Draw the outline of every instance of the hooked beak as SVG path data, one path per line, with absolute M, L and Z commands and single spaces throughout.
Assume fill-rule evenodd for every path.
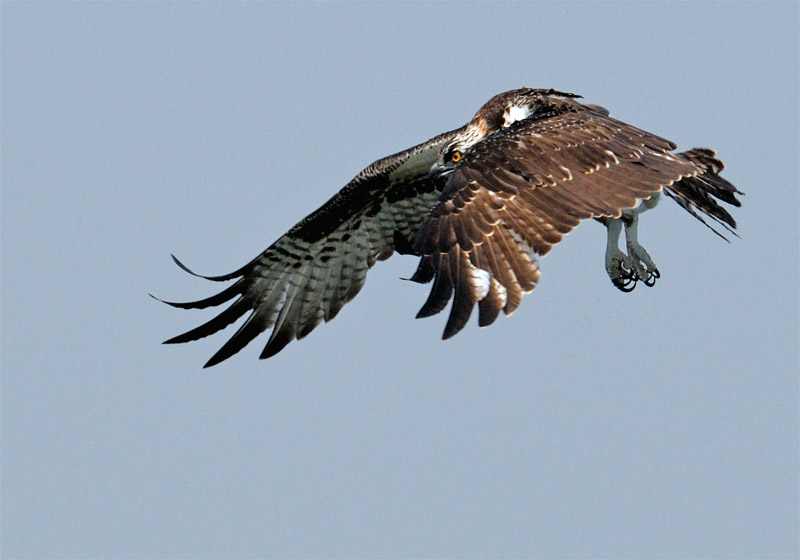
M 441 175 L 449 173 L 452 170 L 444 168 L 437 163 L 439 162 L 435 162 L 430 168 L 427 176 L 429 180 L 434 180 Z

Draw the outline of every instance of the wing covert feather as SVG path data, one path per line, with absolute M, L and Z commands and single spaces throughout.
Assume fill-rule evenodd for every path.
M 668 153 L 676 146 L 671 142 L 577 104 L 581 108 L 543 119 L 524 119 L 473 145 L 452 172 L 439 201 L 421 227 L 414 245 L 422 257 L 414 280 L 434 279 L 434 286 L 421 312 L 423 316 L 439 312 L 453 299 L 450 315 L 444 334 L 445 339 L 463 327 L 474 305 L 479 304 L 479 325 L 492 323 L 502 308 L 507 315 L 515 310 L 524 294 L 533 290 L 539 280 L 537 257 L 544 255 L 582 220 L 620 215 L 622 210 L 630 208 L 684 178 L 697 176 L 703 171 L 691 160 Z M 489 279 L 461 273 L 471 267 L 486 273 Z M 476 299 L 477 284 L 488 286 Z

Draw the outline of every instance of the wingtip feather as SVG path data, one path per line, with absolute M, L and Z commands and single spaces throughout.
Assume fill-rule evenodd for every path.
M 176 265 L 186 272 L 193 276 L 216 282 L 225 281 L 233 279 L 242 276 L 249 265 L 249 264 L 240 269 L 228 274 L 216 276 L 208 276 L 199 274 L 193 271 L 184 264 L 172 253 L 171 256 Z

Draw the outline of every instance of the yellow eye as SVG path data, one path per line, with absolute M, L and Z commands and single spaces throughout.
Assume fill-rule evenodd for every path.
M 460 151 L 456 150 L 451 155 L 451 161 L 455 163 L 458 163 L 462 158 L 462 154 Z

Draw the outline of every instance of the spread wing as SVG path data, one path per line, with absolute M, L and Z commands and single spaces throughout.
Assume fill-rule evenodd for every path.
M 689 159 L 668 152 L 676 147 L 669 141 L 609 117 L 605 111 L 571 102 L 570 109 L 555 115 L 522 120 L 474 145 L 452 172 L 438 203 L 421 227 L 414 246 L 422 257 L 413 280 L 433 283 L 429 296 L 417 317 L 426 317 L 442 311 L 452 297 L 452 308 L 443 334 L 446 339 L 464 327 L 477 302 L 480 326 L 492 324 L 501 309 L 508 315 L 515 310 L 524 294 L 533 290 L 540 276 L 536 257 L 545 254 L 583 219 L 620 216 L 621 210 L 631 208 L 681 179 L 702 174 L 704 170 Z
M 274 328 L 260 358 L 271 357 L 294 339 L 306 336 L 323 320 L 329 321 L 359 292 L 364 283 L 367 271 L 376 261 L 388 258 L 401 244 L 410 249 L 418 229 L 439 196 L 444 182 L 428 178 L 428 171 L 436 160 L 439 148 L 462 129 L 458 129 L 440 135 L 413 148 L 377 161 L 365 169 L 324 205 L 302 220 L 255 259 L 240 269 L 228 275 L 204 278 L 216 281 L 236 281 L 217 295 L 198 301 L 185 303 L 165 302 L 175 307 L 187 309 L 201 309 L 234 301 L 226 310 L 206 323 L 164 343 L 181 343 L 199 339 L 223 329 L 244 315 L 250 315 L 232 337 L 204 366 L 213 366 L 233 355 L 266 329 Z M 176 263 L 188 272 L 195 274 L 176 259 Z

